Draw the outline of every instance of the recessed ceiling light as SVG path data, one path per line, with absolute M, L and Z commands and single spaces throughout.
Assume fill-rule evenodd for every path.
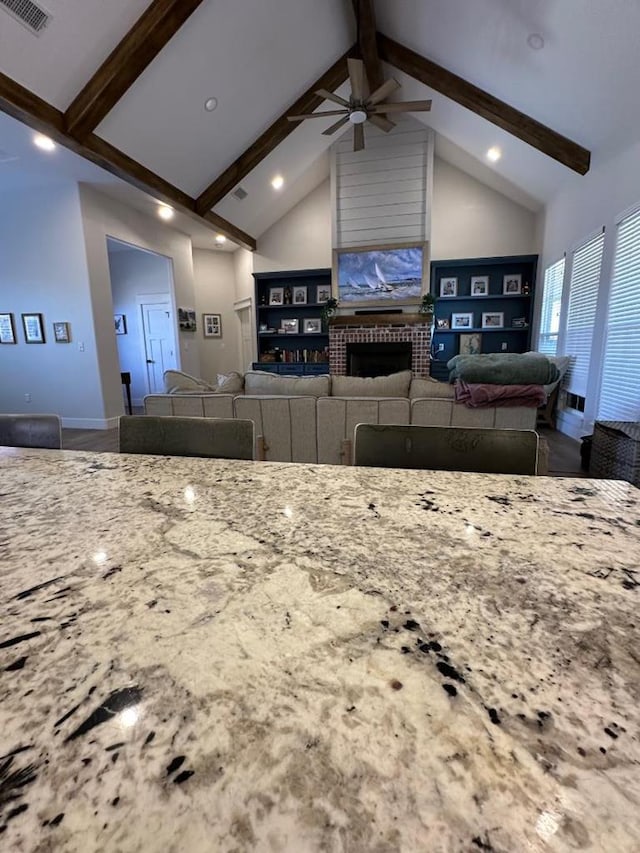
M 205 101 L 204 105 L 205 111 L 211 112 L 215 110 L 218 104 L 218 99 L 214 97 L 210 97 Z
M 281 175 L 277 175 L 272 179 L 271 184 L 274 189 L 278 190 L 282 188 L 284 184 L 284 179 Z
M 169 206 L 164 204 L 158 205 L 158 216 L 162 219 L 166 221 L 171 220 L 174 215 L 174 210 Z
M 220 234 L 217 234 L 215 238 L 215 242 L 220 245 L 226 243 L 226 239 L 227 239 L 224 235 Z
M 538 33 L 531 33 L 527 38 L 527 45 L 534 50 L 539 50 L 543 48 L 545 43 L 543 36 Z
M 33 141 L 36 146 L 42 150 L 50 152 L 54 150 L 56 146 L 54 142 L 48 137 L 41 134 L 37 134 L 33 137 Z
M 497 162 L 501 158 L 502 154 L 501 149 L 495 146 L 488 150 L 486 155 L 488 159 L 492 162 Z

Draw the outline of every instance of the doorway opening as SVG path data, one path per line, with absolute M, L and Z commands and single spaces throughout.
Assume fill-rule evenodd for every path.
M 130 393 L 133 410 L 139 410 L 147 393 L 161 393 L 164 389 L 163 375 L 166 369 L 178 369 L 178 347 L 172 262 L 169 258 L 107 236 L 107 246 L 114 317 L 114 330 L 122 379 L 130 379 Z M 123 393 L 123 405 L 126 411 L 128 407 Z

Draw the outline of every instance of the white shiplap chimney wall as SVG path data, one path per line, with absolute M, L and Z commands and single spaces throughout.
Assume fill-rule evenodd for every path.
M 365 127 L 365 150 L 353 153 L 353 133 L 348 131 L 331 147 L 332 224 L 334 248 L 342 249 L 351 247 L 429 241 L 430 232 L 431 192 L 432 187 L 434 132 L 410 117 L 395 120 L 398 124 L 388 135 L 366 122 Z

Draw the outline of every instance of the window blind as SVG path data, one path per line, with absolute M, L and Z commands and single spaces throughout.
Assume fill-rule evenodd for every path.
M 613 269 L 607 320 L 601 390 L 598 417 L 602 419 L 640 421 L 640 209 L 620 222 L 617 229 Z
M 549 355 L 556 355 L 557 349 L 560 315 L 565 265 L 565 259 L 563 258 L 545 269 L 543 288 L 543 298 L 537 348 L 539 352 Z
M 573 257 L 567 318 L 565 352 L 572 357 L 565 385 L 569 393 L 586 397 L 591 352 L 604 241 L 604 231 L 575 250 Z

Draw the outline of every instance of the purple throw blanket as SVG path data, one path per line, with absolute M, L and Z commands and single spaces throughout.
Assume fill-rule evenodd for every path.
M 543 385 L 497 385 L 485 383 L 470 384 L 458 379 L 454 386 L 456 402 L 464 402 L 467 407 L 476 408 L 495 407 L 513 407 L 520 406 L 536 408 L 545 403 L 546 396 Z

